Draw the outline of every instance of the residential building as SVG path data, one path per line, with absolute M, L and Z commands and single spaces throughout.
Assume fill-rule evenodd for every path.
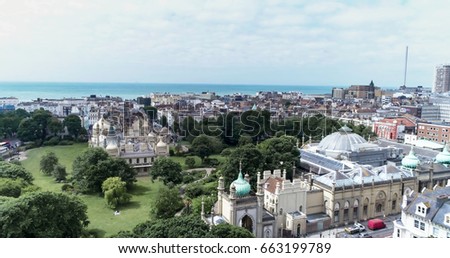
M 412 192 L 403 196 L 402 207 L 401 205 L 402 211 L 401 220 L 394 221 L 394 225 L 393 238 L 450 238 L 450 183 L 446 187 L 435 187 L 433 190 L 425 189 L 419 193 Z

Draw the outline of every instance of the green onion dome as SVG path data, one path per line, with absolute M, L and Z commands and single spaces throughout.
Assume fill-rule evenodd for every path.
M 403 158 L 401 162 L 402 166 L 407 168 L 414 169 L 419 165 L 420 161 L 416 156 L 413 148 L 412 147 L 408 155 Z
M 435 159 L 437 163 L 439 163 L 445 165 L 450 165 L 450 152 L 448 151 L 447 144 L 445 144 L 443 149 L 442 152 L 438 153 Z
M 241 197 L 248 195 L 250 191 L 251 187 L 249 183 L 244 179 L 241 170 L 239 173 L 238 179 L 232 182 L 232 186 L 233 184 L 236 190 L 236 196 Z

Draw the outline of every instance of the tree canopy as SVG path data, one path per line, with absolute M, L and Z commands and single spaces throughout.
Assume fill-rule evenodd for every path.
M 170 181 L 174 184 L 178 184 L 182 182 L 183 177 L 181 173 L 182 172 L 182 168 L 180 164 L 171 160 L 172 159 L 164 158 L 158 158 L 154 163 L 149 173 L 153 180 L 159 178 L 163 181 L 163 183 L 167 185 Z
M 46 175 L 51 175 L 54 169 L 54 166 L 58 164 L 58 159 L 54 152 L 49 151 L 51 152 L 47 152 L 41 157 L 40 164 L 40 170 Z
M 248 173 L 251 178 L 250 182 L 255 189 L 257 171 L 262 171 L 264 161 L 264 157 L 260 150 L 252 144 L 249 144 L 244 146 L 239 147 L 232 151 L 225 162 L 222 167 L 222 174 L 224 178 L 226 186 L 228 186 L 237 178 L 239 170 L 240 162 L 242 162 L 242 173 L 244 174 Z
M 0 237 L 29 238 L 79 238 L 89 222 L 87 215 L 87 206 L 78 199 L 61 193 L 43 192 L 38 192 L 22 196 L 16 199 L 11 199 L 0 204 Z
M 131 195 L 127 193 L 126 184 L 126 183 L 121 180 L 120 177 L 110 177 L 103 182 L 102 186 L 102 190 L 104 194 L 104 197 L 108 206 L 112 208 L 112 209 L 116 209 L 119 205 L 121 205 L 125 204 L 129 202 L 132 196 Z
M 203 134 L 196 137 L 195 138 L 192 142 L 192 146 L 191 147 L 195 155 L 199 156 L 203 161 L 206 157 L 207 157 L 212 154 L 217 154 L 221 152 L 223 148 L 223 145 L 221 141 L 217 137 L 209 136 Z
M 74 184 L 79 191 L 84 192 L 95 192 L 100 193 L 102 184 L 107 178 L 116 176 L 121 178 L 127 185 L 129 188 L 136 180 L 137 172 L 133 169 L 122 159 L 115 158 L 108 155 L 106 151 L 100 148 L 89 148 L 78 156 L 75 159 L 73 163 L 73 172 L 72 172 Z
M 23 167 L 19 165 L 2 161 L 0 161 L 0 178 L 22 179 L 26 182 L 30 184 L 32 183 L 33 179 L 33 175 L 29 172 Z
M 183 208 L 183 203 L 178 188 L 175 187 L 171 188 L 164 186 L 162 186 L 157 195 L 154 199 L 150 213 L 152 218 L 161 219 L 165 219 L 173 217 L 177 212 Z
M 74 136 L 75 138 L 79 138 L 78 137 L 82 131 L 81 120 L 79 116 L 72 114 L 64 118 L 63 124 L 67 129 L 70 135 Z

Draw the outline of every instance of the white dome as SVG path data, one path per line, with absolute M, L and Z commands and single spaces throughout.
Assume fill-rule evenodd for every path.
M 357 144 L 368 143 L 365 139 L 356 133 L 352 133 L 352 130 L 346 126 L 344 126 L 337 132 L 331 134 L 322 139 L 317 148 L 328 151 L 354 151 L 356 146 L 353 146 Z
M 156 137 L 155 133 L 151 132 L 148 134 L 148 137 Z
M 101 116 L 101 120 L 100 118 L 95 124 L 94 122 L 93 129 L 97 129 L 97 127 L 101 130 L 106 130 L 104 129 L 108 130 L 110 128 L 110 124 L 107 120 L 102 117 Z
M 168 145 L 166 143 L 161 140 L 163 139 L 160 139 L 156 146 L 159 147 L 165 147 Z

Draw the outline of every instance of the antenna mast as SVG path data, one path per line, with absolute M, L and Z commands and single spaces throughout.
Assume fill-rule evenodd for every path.
M 403 86 L 406 86 L 407 68 L 408 56 L 408 46 L 406 46 L 406 50 L 405 61 L 404 78 L 404 82 Z

